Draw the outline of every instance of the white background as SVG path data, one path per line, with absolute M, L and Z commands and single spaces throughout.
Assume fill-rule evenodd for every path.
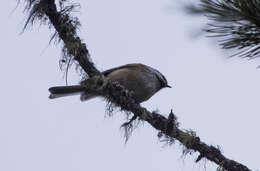
M 220 51 L 217 43 L 204 37 L 191 38 L 205 20 L 185 16 L 178 7 L 178 2 L 167 0 L 130 0 L 86 0 L 81 2 L 79 17 L 82 24 L 80 35 L 91 51 L 92 58 L 98 68 L 102 70 L 128 63 L 138 62 L 146 64 L 158 69 L 166 76 L 173 89 L 164 89 L 142 104 L 150 110 L 158 109 L 161 113 L 168 114 L 172 108 L 179 119 L 182 128 L 194 130 L 201 139 L 209 144 L 220 145 L 225 155 L 246 165 L 255 170 L 259 168 L 260 139 L 259 134 L 259 117 L 260 107 L 259 102 L 260 70 L 256 68 L 259 63 L 255 60 L 250 61 L 235 58 L 228 59 L 227 54 Z M 1 14 L 0 40 L 1 58 L 0 68 L 1 88 L 0 127 L 0 170 L 7 171 L 53 171 L 118 170 L 132 171 L 147 170 L 151 171 L 168 170 L 188 171 L 193 170 L 204 170 L 204 165 L 208 171 L 216 170 L 216 165 L 209 162 L 194 163 L 198 153 L 182 158 L 182 148 L 178 143 L 166 148 L 157 138 L 157 133 L 152 127 L 145 123 L 135 130 L 128 143 L 124 145 L 123 132 L 119 129 L 124 120 L 124 114 L 118 112 L 111 118 L 105 117 L 105 103 L 101 98 L 81 103 L 78 96 L 53 100 L 48 99 L 48 87 L 66 84 L 62 73 L 59 69 L 60 46 L 48 45 L 50 31 L 44 26 L 28 29 L 24 34 L 20 35 L 25 18 L 21 6 L 11 14 L 16 5 L 16 1 L 3 1 L 0 6 Z M 69 84 L 76 84 L 79 78 L 72 70 L 69 76 Z

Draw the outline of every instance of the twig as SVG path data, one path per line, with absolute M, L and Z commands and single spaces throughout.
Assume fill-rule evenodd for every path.
M 78 36 L 69 31 L 72 26 L 70 22 L 66 22 L 68 17 L 60 12 L 58 12 L 54 0 L 42 0 L 38 3 L 43 3 L 46 7 L 42 9 L 49 19 L 58 33 L 60 37 L 63 41 L 68 51 L 80 65 L 89 76 L 91 77 L 88 82 L 94 86 L 86 86 L 86 90 L 96 92 L 107 98 L 118 106 L 123 110 L 132 112 L 134 116 L 129 123 L 130 123 L 138 117 L 142 120 L 147 122 L 151 125 L 157 130 L 168 136 L 177 140 L 186 148 L 195 152 L 199 152 L 201 157 L 198 158 L 204 157 L 220 166 L 225 169 L 229 171 L 250 171 L 247 167 L 235 161 L 229 159 L 224 156 L 220 151 L 220 150 L 213 146 L 210 146 L 203 142 L 192 132 L 187 131 L 183 131 L 179 128 L 175 117 L 172 111 L 167 119 L 162 115 L 156 112 L 149 112 L 146 108 L 142 107 L 134 101 L 131 97 L 130 92 L 123 87 L 115 83 L 108 82 L 94 66 L 94 65 L 90 60 L 90 56 L 85 44 L 83 44 Z

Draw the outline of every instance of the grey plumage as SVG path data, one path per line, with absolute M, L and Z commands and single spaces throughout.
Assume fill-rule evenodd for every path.
M 141 64 L 129 64 L 110 69 L 101 73 L 105 76 L 112 82 L 117 82 L 129 90 L 133 92 L 133 97 L 136 101 L 136 102 L 140 103 L 147 100 L 156 93 L 156 92 L 165 87 L 170 87 L 167 82 L 166 78 L 157 70 L 151 67 Z M 80 85 L 82 85 L 84 85 L 85 81 L 82 81 L 79 85 L 73 86 L 65 86 L 53 87 L 48 90 L 51 92 L 50 98 L 55 98 L 67 96 L 77 94 L 81 95 L 80 99 L 83 101 L 99 96 L 97 94 L 89 93 L 84 92 L 84 87 Z

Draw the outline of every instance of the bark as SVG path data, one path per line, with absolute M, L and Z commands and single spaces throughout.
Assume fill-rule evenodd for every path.
M 90 60 L 90 56 L 85 44 L 81 40 L 79 37 L 74 34 L 69 30 L 73 27 L 70 22 L 63 22 L 67 20 L 66 14 L 65 16 L 60 12 L 58 12 L 54 0 L 41 0 L 45 3 L 46 7 L 44 11 L 58 33 L 69 53 L 74 56 L 74 60 L 76 60 L 88 75 L 90 78 L 86 86 L 86 91 L 97 92 L 105 97 L 110 101 L 123 110 L 132 112 L 136 116 L 140 119 L 147 122 L 162 134 L 170 141 L 178 140 L 188 151 L 199 152 L 199 156 L 196 162 L 200 161 L 202 158 L 206 158 L 211 161 L 219 165 L 219 167 L 229 171 L 249 171 L 250 169 L 243 165 L 233 160 L 231 160 L 224 156 L 221 151 L 217 148 L 213 146 L 207 144 L 200 140 L 200 138 L 190 131 L 184 131 L 179 128 L 177 123 L 176 118 L 172 112 L 170 113 L 168 118 L 156 112 L 149 112 L 146 108 L 142 107 L 134 101 L 131 97 L 131 93 L 119 84 L 109 82 L 105 77 L 100 74 L 100 71 L 97 70 L 94 65 Z

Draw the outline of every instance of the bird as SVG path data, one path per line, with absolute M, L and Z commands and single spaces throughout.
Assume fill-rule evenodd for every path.
M 139 63 L 135 63 L 131 64 L 128 64 L 110 69 L 107 70 L 101 73 L 108 78 L 108 80 L 112 82 L 116 82 L 123 86 L 128 90 L 133 92 L 132 98 L 138 103 L 141 103 L 148 100 L 156 93 L 160 90 L 167 87 L 171 88 L 167 80 L 164 75 L 157 70 L 149 66 Z M 55 99 L 61 97 L 74 95 L 79 94 L 80 96 L 80 100 L 83 101 L 89 100 L 93 98 L 100 96 L 94 93 L 85 92 L 84 83 L 87 80 L 82 80 L 79 85 L 65 86 L 58 86 L 49 88 L 49 92 L 51 93 L 49 97 L 51 99 Z

